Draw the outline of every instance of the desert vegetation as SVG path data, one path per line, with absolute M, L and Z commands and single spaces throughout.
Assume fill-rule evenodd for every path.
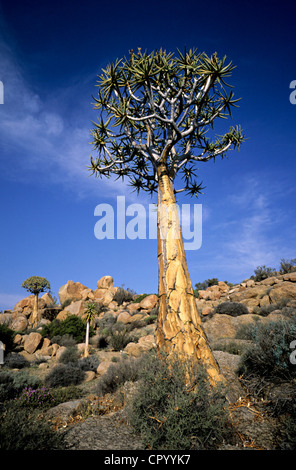
M 120 420 L 131 428 L 141 449 L 237 449 L 248 448 L 293 450 L 296 446 L 296 422 L 295 395 L 296 366 L 291 345 L 296 341 L 296 279 L 294 265 L 287 272 L 273 271 L 273 275 L 257 281 L 251 276 L 237 285 L 219 281 L 200 283 L 196 305 L 212 351 L 226 380 L 217 387 L 210 386 L 203 368 L 157 352 L 155 337 L 157 324 L 159 300 L 156 294 L 138 294 L 132 291 L 114 287 L 112 276 L 105 276 L 98 281 L 96 289 L 90 289 L 77 282 L 68 281 L 59 291 L 59 305 L 47 292 L 39 299 L 38 324 L 33 326 L 34 295 L 27 297 L 0 316 L 0 340 L 5 346 L 4 362 L 0 367 L 0 445 L 2 450 L 69 449 L 74 435 L 77 442 L 81 422 L 87 424 L 89 418 L 100 420 L 103 416 L 122 416 Z M 85 357 L 88 306 L 95 309 L 93 320 L 89 325 L 89 355 Z M 122 448 L 129 444 L 123 441 Z

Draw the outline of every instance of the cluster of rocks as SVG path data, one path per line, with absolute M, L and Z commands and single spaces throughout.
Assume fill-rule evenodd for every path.
M 64 320 L 70 315 L 83 316 L 87 305 L 90 301 L 104 307 L 98 317 L 97 322 L 108 315 L 114 317 L 114 321 L 128 325 L 138 321 L 143 325 L 153 309 L 157 313 L 158 297 L 154 294 L 148 295 L 136 303 L 134 298 L 128 301 L 118 302 L 115 297 L 120 288 L 114 286 L 113 276 L 105 276 L 97 281 L 97 288 L 93 290 L 78 282 L 69 281 L 58 290 L 60 305 L 55 305 L 54 300 L 48 292 L 39 298 L 39 327 L 32 332 L 26 333 L 30 328 L 33 308 L 34 296 L 30 295 L 17 303 L 11 311 L 7 311 L 0 316 L 0 321 L 16 332 L 15 341 L 19 348 L 23 349 L 22 353 L 30 359 L 44 359 L 42 360 L 58 359 L 66 347 L 51 343 L 50 338 L 45 338 L 39 333 L 42 326 L 50 323 L 53 319 Z M 212 346 L 220 340 L 234 339 L 240 326 L 257 320 L 266 321 L 282 318 L 281 311 L 275 309 L 269 314 L 261 315 L 261 309 L 280 302 L 283 298 L 287 300 L 289 306 L 296 307 L 296 272 L 270 277 L 260 282 L 248 279 L 235 286 L 230 286 L 223 282 L 200 291 L 196 303 L 203 321 L 203 327 Z M 138 357 L 146 351 L 155 347 L 155 332 L 156 324 L 149 322 L 149 331 L 144 327 L 137 341 L 132 341 L 123 349 L 128 356 Z M 217 306 L 226 302 L 243 304 L 246 308 L 246 314 L 236 316 L 229 312 L 218 313 Z M 101 375 L 107 370 L 110 364 L 110 358 L 103 358 L 97 372 Z M 84 343 L 77 345 L 82 355 L 84 350 Z M 100 335 L 99 326 L 96 330 L 96 336 Z
M 12 310 L 0 315 L 0 323 L 4 323 L 16 332 L 15 341 L 21 354 L 30 360 L 42 359 L 39 368 L 48 368 L 59 360 L 66 348 L 41 335 L 40 329 L 54 319 L 63 320 L 69 315 L 83 316 L 87 305 L 91 300 L 102 307 L 95 329 L 96 335 L 91 340 L 92 352 L 98 355 L 99 365 L 95 371 L 90 370 L 85 373 L 85 381 L 90 381 L 105 374 L 115 358 L 119 358 L 123 353 L 128 356 L 139 357 L 145 352 L 155 347 L 156 322 L 145 322 L 154 313 L 156 318 L 158 306 L 158 297 L 154 293 L 136 301 L 135 297 L 125 301 L 119 300 L 120 288 L 115 287 L 112 276 L 103 276 L 97 283 L 97 287 L 93 290 L 78 282 L 69 281 L 58 290 L 60 305 L 56 305 L 50 293 L 44 294 L 39 300 L 39 326 L 30 332 L 33 308 L 34 296 L 28 296 L 16 304 Z M 208 338 L 214 354 L 224 375 L 231 386 L 231 401 L 235 402 L 244 396 L 244 390 L 235 372 L 240 359 L 240 355 L 227 353 L 220 345 L 246 340 L 236 340 L 236 333 L 242 326 L 259 320 L 265 322 L 284 318 L 280 304 L 284 298 L 287 308 L 296 309 L 296 272 L 270 277 L 260 282 L 248 279 L 234 286 L 221 282 L 204 290 L 200 290 L 196 304 L 202 320 L 204 330 Z M 94 346 L 101 333 L 100 320 L 103 320 L 112 315 L 115 324 L 120 323 L 130 327 L 136 321 L 139 332 L 136 339 L 130 341 L 122 351 L 99 350 Z M 247 404 L 245 408 L 237 408 L 240 412 L 236 425 L 243 436 L 247 428 L 249 433 L 263 449 L 273 449 L 273 435 L 278 424 L 273 418 L 256 420 L 257 415 L 248 411 Z M 80 450 L 86 434 L 89 440 L 85 448 L 105 448 L 101 441 L 101 437 L 94 434 L 91 420 L 95 420 L 95 429 L 99 430 L 103 418 L 108 420 L 108 429 L 114 429 L 117 413 L 111 416 L 90 418 L 79 426 L 74 426 L 72 432 L 74 447 Z M 67 416 L 72 413 L 74 408 L 81 405 L 81 399 L 59 405 L 51 412 L 56 416 L 61 417 L 62 409 L 67 411 Z M 235 309 L 228 307 L 236 304 L 242 307 L 238 314 L 234 314 Z M 83 356 L 85 345 L 83 343 L 76 345 Z M 105 445 L 113 449 L 114 441 L 110 440 Z M 120 449 L 128 448 L 126 442 L 120 442 Z
M 261 321 L 282 320 L 281 310 L 275 307 L 285 299 L 287 306 L 296 308 L 296 272 L 291 273 L 270 277 L 258 282 L 251 279 L 247 279 L 237 285 L 230 286 L 223 282 L 219 282 L 218 284 L 199 291 L 199 297 L 196 302 L 199 311 L 204 321 L 204 329 L 210 341 L 215 341 L 225 338 L 234 338 L 239 328 L 243 325 L 260 319 Z M 233 303 L 238 303 L 244 305 L 247 309 L 245 314 L 237 316 L 233 316 L 230 312 L 221 313 L 215 314 L 219 305 L 226 302 Z M 271 313 L 262 315 L 262 312 L 273 306 L 276 308 L 271 308 Z
M 70 315 L 81 317 L 85 314 L 86 308 L 89 302 L 97 303 L 102 310 L 96 319 L 97 323 L 94 327 L 96 336 L 91 338 L 91 343 L 95 344 L 100 334 L 100 328 L 96 326 L 104 316 L 114 316 L 114 321 L 127 325 L 148 318 L 152 310 L 157 307 L 158 298 L 155 294 L 147 295 L 139 302 L 135 303 L 133 299 L 129 301 L 117 302 L 114 297 L 120 288 L 114 286 L 113 276 L 105 276 L 97 281 L 97 288 L 93 290 L 78 282 L 69 281 L 59 289 L 59 294 L 60 305 L 55 305 L 53 298 L 48 292 L 39 298 L 38 307 L 38 312 L 40 320 L 36 329 L 25 334 L 31 327 L 31 318 L 33 310 L 34 296 L 30 295 L 17 303 L 11 311 L 7 311 L 0 316 L 0 323 L 5 323 L 8 327 L 16 332 L 14 340 L 21 354 L 29 360 L 42 360 L 40 367 L 47 367 L 46 361 L 54 360 L 58 361 L 67 347 L 52 343 L 50 339 L 42 336 L 40 332 L 43 326 L 49 324 L 53 319 L 64 320 Z M 137 342 L 130 341 L 122 351 L 129 356 L 138 357 L 145 352 L 155 347 L 155 325 L 151 324 L 147 335 L 144 327 Z M 97 371 L 97 375 L 101 375 L 107 370 L 111 363 L 111 357 L 101 361 Z M 86 343 L 81 343 L 77 345 L 79 352 L 83 355 Z
M 254 320 L 260 313 L 261 309 L 286 299 L 291 307 L 296 307 L 296 272 L 270 277 L 258 283 L 252 279 L 247 279 L 239 284 L 230 286 L 224 282 L 218 282 L 218 284 L 199 291 L 199 295 L 195 302 L 204 321 L 204 327 L 210 340 L 215 340 L 225 337 L 234 337 L 237 330 L 242 324 Z M 129 301 L 118 304 L 115 297 L 120 287 L 115 287 L 112 276 L 103 276 L 97 283 L 97 288 L 93 290 L 78 282 L 69 281 L 59 289 L 59 294 L 60 305 L 55 305 L 52 297 L 48 292 L 39 299 L 39 328 L 56 318 L 63 321 L 69 315 L 76 315 L 81 317 L 85 312 L 87 304 L 91 301 L 97 303 L 105 308 L 97 319 L 102 319 L 106 315 L 113 315 L 119 323 L 129 324 L 147 318 L 153 309 L 157 308 L 158 298 L 156 294 L 147 295 L 141 302 Z M 49 343 L 47 338 L 43 339 L 38 331 L 27 335 L 21 334 L 31 326 L 31 317 L 33 310 L 34 296 L 30 295 L 17 303 L 11 311 L 7 311 L 0 316 L 0 322 L 5 323 L 13 330 L 19 332 L 14 340 L 19 344 L 23 344 L 24 350 L 31 354 L 40 349 L 46 356 L 56 356 L 58 347 Z M 224 302 L 237 302 L 247 306 L 248 314 L 235 317 L 230 314 L 215 314 L 217 306 Z M 139 342 L 143 347 L 128 345 L 127 350 L 129 354 L 139 355 L 142 349 L 146 349 L 146 343 L 145 338 L 141 338 Z M 267 320 L 275 317 L 280 318 L 280 312 L 276 310 L 269 315 L 263 316 Z M 155 325 L 151 325 L 152 330 L 155 329 Z M 149 334 L 149 342 L 153 335 Z
M 279 301 L 284 297 L 292 300 L 296 300 L 296 272 L 269 277 L 259 282 L 257 282 L 252 279 L 247 279 L 243 281 L 238 285 L 230 286 L 227 283 L 219 281 L 217 285 L 209 287 L 205 290 L 199 290 L 199 298 L 198 307 L 200 308 L 207 307 L 214 307 L 222 301 L 229 301 L 240 302 L 244 304 L 248 307 L 250 313 L 256 313 L 256 307 L 262 307 Z M 202 314 L 208 314 L 210 311 L 202 311 Z

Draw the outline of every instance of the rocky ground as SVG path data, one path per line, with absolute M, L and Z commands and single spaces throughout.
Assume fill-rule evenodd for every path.
M 126 410 L 136 384 L 127 382 L 119 392 L 101 397 L 96 396 L 96 384 L 114 362 L 123 357 L 140 357 L 146 352 L 155 348 L 155 334 L 158 299 L 154 293 L 135 302 L 135 298 L 124 299 L 122 289 L 115 287 L 111 276 L 105 276 L 97 282 L 97 288 L 93 290 L 77 282 L 68 281 L 59 291 L 60 305 L 55 305 L 51 294 L 44 294 L 39 301 L 39 314 L 41 319 L 37 329 L 30 332 L 30 324 L 33 307 L 33 296 L 29 296 L 17 303 L 12 310 L 4 312 L 0 317 L 0 321 L 19 333 L 14 337 L 19 353 L 32 363 L 37 360 L 41 363 L 34 372 L 43 378 L 56 364 L 66 347 L 52 342 L 40 334 L 41 325 L 49 324 L 55 317 L 63 321 L 69 314 L 82 316 L 89 301 L 94 301 L 104 307 L 96 320 L 95 336 L 91 338 L 90 353 L 97 356 L 100 363 L 96 370 L 86 372 L 83 386 L 86 392 L 83 398 L 64 403 L 49 410 L 48 417 L 59 431 L 67 430 L 67 441 L 69 449 L 90 450 L 142 450 L 142 444 L 129 425 Z M 276 448 L 281 429 L 281 421 L 268 411 L 268 401 L 252 396 L 236 372 L 240 359 L 240 353 L 250 345 L 248 341 L 236 339 L 236 333 L 241 327 L 258 321 L 266 322 L 283 318 L 282 308 L 277 308 L 284 299 L 286 306 L 296 311 L 296 272 L 288 274 L 274 276 L 258 282 L 249 279 L 232 287 L 223 282 L 199 292 L 199 298 L 195 300 L 202 319 L 203 326 L 220 367 L 230 386 L 229 400 L 232 419 L 236 437 L 233 443 L 225 445 L 225 449 L 255 449 L 272 450 Z M 133 339 L 120 351 L 98 348 L 98 341 L 102 333 L 102 321 L 113 316 L 113 322 L 128 325 L 134 324 Z M 284 384 L 279 391 L 273 386 L 270 393 L 288 393 L 289 384 Z M 239 312 L 231 308 L 238 303 L 244 306 Z M 83 354 L 84 343 L 77 346 Z M 101 409 L 99 413 L 93 413 L 93 409 Z M 235 354 L 231 353 L 231 347 L 235 349 Z

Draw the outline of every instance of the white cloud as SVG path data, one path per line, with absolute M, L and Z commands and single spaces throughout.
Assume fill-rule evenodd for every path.
M 50 113 L 44 112 L 41 116 L 41 120 L 43 123 L 45 127 L 45 132 L 49 135 L 54 135 L 56 136 L 61 134 L 64 128 L 63 118 L 59 115 L 55 113 Z
M 285 214 L 283 210 L 277 203 L 277 195 L 274 188 L 271 191 L 270 180 L 267 175 L 256 175 L 258 176 L 250 175 L 245 177 L 239 184 L 235 186 L 233 194 L 229 196 L 228 204 L 230 216 L 224 223 L 222 231 L 222 241 L 220 244 L 220 249 L 222 253 L 219 258 L 221 263 L 225 265 L 231 266 L 234 272 L 247 272 L 252 273 L 255 268 L 260 265 L 265 265 L 277 268 L 283 247 L 283 241 L 281 237 L 280 223 L 285 219 Z
M 90 130 L 91 124 L 89 117 L 84 108 L 84 97 L 80 102 L 76 98 L 73 105 L 73 96 L 77 96 L 77 84 L 73 85 L 72 93 L 69 86 L 59 92 L 52 101 L 49 96 L 42 98 L 25 79 L 21 66 L 15 63 L 11 49 L 4 47 L 1 53 L 1 62 L 5 73 L 0 76 L 5 86 L 5 104 L 0 107 L 0 118 L 1 166 L 6 177 L 42 184 L 46 181 L 47 183 L 63 185 L 70 191 L 80 197 L 85 197 L 91 194 L 112 197 L 123 194 L 130 200 L 134 199 L 126 182 L 114 184 L 114 180 L 104 178 L 99 180 L 93 177 L 88 178 L 89 173 L 87 169 L 92 151 Z M 68 110 L 69 101 L 72 115 Z M 16 165 L 19 171 L 15 171 Z
M 231 192 L 222 200 L 216 200 L 211 206 L 211 217 L 207 225 L 203 229 L 203 244 L 200 252 L 196 252 L 195 259 L 199 261 L 193 263 L 193 269 L 208 273 L 208 277 L 226 278 L 233 282 L 239 282 L 253 274 L 256 267 L 262 265 L 278 269 L 281 258 L 295 258 L 295 234 L 296 225 L 293 217 L 286 204 L 291 198 L 290 189 L 286 194 L 283 190 L 286 186 L 285 180 L 278 177 L 276 183 L 272 171 L 246 175 L 238 181 L 230 181 Z

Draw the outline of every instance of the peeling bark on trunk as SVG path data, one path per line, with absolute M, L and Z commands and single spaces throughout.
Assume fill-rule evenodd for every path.
M 210 383 L 215 386 L 220 382 L 225 382 L 220 372 L 219 367 L 211 351 L 206 335 L 202 329 L 200 316 L 198 312 L 188 269 L 178 215 L 176 211 L 176 202 L 172 183 L 166 169 L 166 165 L 158 167 L 158 249 L 159 273 L 159 312 L 156 337 L 158 351 L 163 351 L 169 356 L 177 355 L 180 360 L 189 360 L 193 363 L 199 363 L 203 364 L 208 375 Z

